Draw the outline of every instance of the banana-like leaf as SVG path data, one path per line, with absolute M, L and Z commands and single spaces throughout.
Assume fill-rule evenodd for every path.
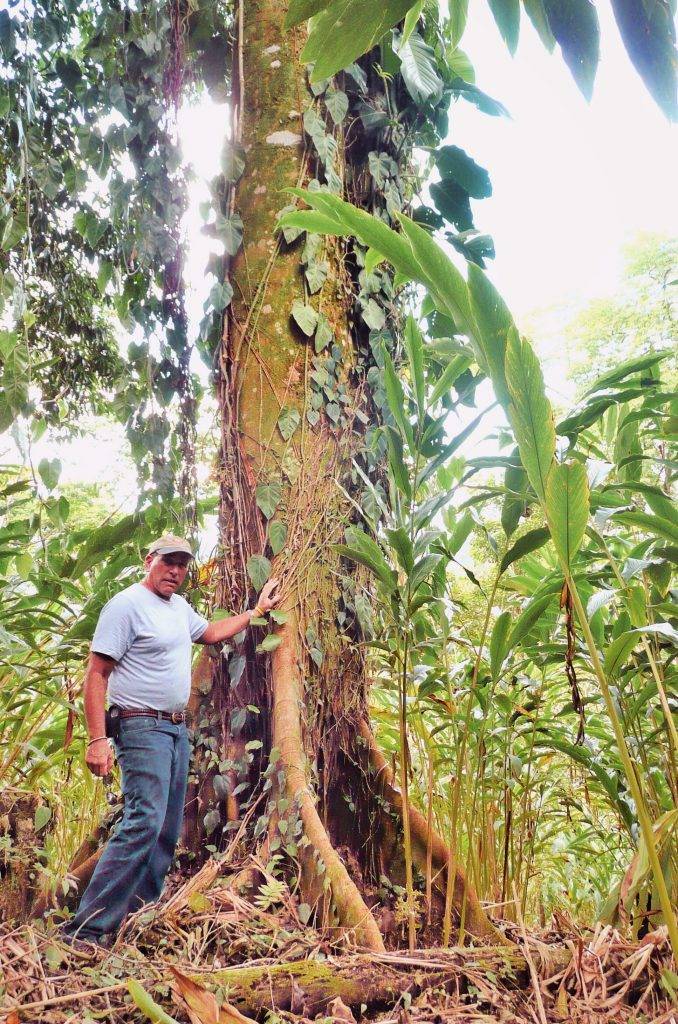
M 407 532 L 403 527 L 396 529 L 388 529 L 385 531 L 391 547 L 396 553 L 399 562 L 404 570 L 408 575 L 412 572 L 414 565 L 413 545 Z
M 511 55 L 515 55 L 519 37 L 520 15 L 520 0 L 489 0 L 490 7 L 495 21 Z
M 410 280 L 419 282 L 427 288 L 436 307 L 453 321 L 458 329 L 467 333 L 475 347 L 477 357 L 483 366 L 482 353 L 477 338 L 477 330 L 471 309 L 468 288 L 462 274 L 426 230 L 404 215 L 397 215 L 403 232 L 396 232 L 379 219 L 325 191 L 312 192 L 292 187 L 288 192 L 302 199 L 313 209 L 327 217 L 326 221 L 314 222 L 316 233 L 341 235 L 352 234 L 367 246 L 375 250 L 391 262 L 396 270 Z M 281 216 L 278 227 L 304 226 L 299 216 L 303 210 Z
M 541 548 L 549 539 L 550 534 L 548 528 L 537 528 L 522 535 L 506 553 L 502 559 L 499 569 L 501 575 L 516 561 L 525 555 Z
M 617 364 L 613 369 L 599 376 L 585 392 L 583 398 L 605 389 L 607 389 L 623 380 L 632 374 L 651 368 L 670 354 L 667 350 L 662 352 L 652 353 Z
M 549 52 L 553 51 L 556 41 L 550 28 L 546 14 L 543 0 L 523 0 L 523 4 L 528 15 L 543 44 Z
M 554 464 L 548 477 L 546 492 L 546 512 L 552 540 L 563 564 L 569 567 L 580 546 L 585 534 L 589 513 L 589 490 L 585 466 L 576 460 L 563 463 Z
M 412 315 L 410 315 L 406 322 L 404 334 L 404 344 L 408 357 L 413 388 L 420 420 L 423 420 L 426 409 L 425 394 L 424 357 L 422 335 Z
M 520 336 L 515 328 L 510 328 L 506 358 L 506 378 L 511 399 L 509 416 L 519 448 L 521 459 L 533 488 L 541 500 L 545 500 L 548 477 L 553 465 L 555 453 L 555 429 L 551 407 L 545 393 L 543 377 L 539 361 L 529 343 Z
M 619 676 L 625 665 L 631 652 L 639 641 L 638 636 L 626 631 L 619 636 L 607 647 L 604 657 L 604 667 L 606 676 L 610 681 L 615 680 Z
M 456 355 L 452 359 L 443 372 L 429 396 L 428 402 L 430 406 L 434 406 L 443 396 L 447 394 L 454 383 L 469 367 L 472 361 L 470 357 L 463 355 Z
M 676 72 L 677 58 L 675 44 L 676 36 L 674 22 L 675 6 L 662 0 L 612 0 L 613 11 L 628 54 L 654 99 L 670 120 L 676 120 L 678 116 L 676 92 Z
M 330 4 L 331 0 L 290 0 L 289 7 L 283 23 L 285 30 L 288 30 L 319 13 L 326 8 Z
M 412 427 L 407 417 L 406 408 L 406 401 L 401 382 L 397 374 L 392 360 L 385 347 L 383 351 L 384 363 L 384 383 L 389 409 L 414 455 L 414 440 Z
M 385 427 L 389 458 L 389 466 L 395 483 L 399 491 L 408 497 L 411 497 L 411 485 L 407 468 L 405 464 L 404 457 L 403 444 L 401 436 L 392 426 Z
M 301 56 L 302 62 L 314 64 L 311 81 L 316 82 L 332 76 L 350 64 L 377 44 L 387 32 L 401 21 L 416 0 L 381 0 L 377 3 L 367 3 L 363 0 L 332 0 L 317 14 Z
M 616 778 L 607 772 L 599 762 L 599 758 L 592 756 L 590 751 L 584 746 L 574 744 L 564 739 L 557 738 L 552 734 L 547 737 L 540 736 L 538 741 L 539 745 L 560 751 L 568 756 L 574 761 L 588 769 L 597 780 L 607 794 L 614 810 L 618 812 L 629 830 L 635 825 L 627 803 L 620 798 L 618 782 Z
M 514 326 L 513 319 L 501 296 L 481 269 L 474 264 L 470 264 L 468 272 L 468 284 L 471 308 L 477 328 L 476 339 L 482 351 L 483 361 L 481 365 L 491 379 L 497 399 L 503 407 L 507 409 L 510 399 L 506 379 L 505 367 L 507 340 L 510 329 Z
M 570 69 L 577 84 L 585 97 L 590 100 L 592 95 L 595 76 L 599 59 L 599 25 L 596 10 L 591 0 L 543 0 L 550 28 L 561 49 L 565 61 Z
M 493 681 L 497 681 L 504 661 L 509 651 L 509 636 L 511 628 L 511 616 L 508 611 L 504 611 L 497 618 L 494 624 L 489 644 L 490 660 L 490 671 Z
M 532 599 L 523 610 L 517 619 L 512 629 L 508 643 L 508 649 L 513 649 L 531 630 L 535 625 L 547 607 L 553 600 L 554 595 L 550 594 L 546 594 Z

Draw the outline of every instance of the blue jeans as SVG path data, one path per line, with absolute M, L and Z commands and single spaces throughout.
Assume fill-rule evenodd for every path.
M 121 768 L 124 805 L 123 818 L 106 846 L 80 902 L 78 909 L 67 930 L 80 938 L 96 941 L 104 934 L 116 932 L 127 913 L 159 898 L 181 831 L 189 765 L 190 747 L 185 725 L 149 716 L 139 716 L 120 720 L 120 737 L 116 742 L 116 753 Z

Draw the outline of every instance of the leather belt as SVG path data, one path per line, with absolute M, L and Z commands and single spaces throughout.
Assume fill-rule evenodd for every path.
M 140 716 L 149 716 L 170 721 L 175 724 L 180 724 L 187 721 L 187 711 L 182 711 L 168 712 L 151 709 L 120 709 L 119 716 L 122 719 Z

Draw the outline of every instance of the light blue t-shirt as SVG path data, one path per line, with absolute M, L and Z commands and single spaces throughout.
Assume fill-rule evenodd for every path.
M 160 597 L 142 584 L 135 583 L 112 598 L 103 608 L 92 641 L 92 652 L 112 657 L 117 663 L 109 678 L 108 691 L 110 702 L 127 709 L 146 708 L 170 712 L 184 710 L 190 696 L 192 643 L 200 639 L 209 622 L 194 611 L 185 599 L 174 593 L 168 600 Z

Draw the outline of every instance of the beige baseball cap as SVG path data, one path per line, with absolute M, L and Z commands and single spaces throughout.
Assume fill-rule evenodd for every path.
M 164 555 L 174 553 L 181 553 L 186 554 L 193 558 L 194 554 L 188 541 L 183 538 L 170 534 L 164 534 L 148 546 L 148 554 L 155 554 Z

